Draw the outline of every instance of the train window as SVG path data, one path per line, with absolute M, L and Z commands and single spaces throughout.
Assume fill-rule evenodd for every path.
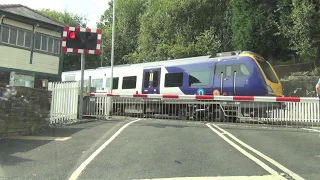
M 136 84 L 137 76 L 126 76 L 128 77 L 123 77 L 122 88 L 123 89 L 134 89 L 136 88 Z
M 221 75 L 221 73 L 225 73 L 225 67 L 227 66 L 222 65 L 224 66 L 216 66 L 215 72 L 215 76 L 216 76 L 220 77 Z
M 117 77 L 113 78 L 113 88 L 111 89 L 118 89 L 118 85 L 119 79 L 120 78 Z M 110 88 L 111 78 L 107 78 L 106 81 L 106 87 L 109 88 Z
M 266 76 L 268 80 L 269 80 L 274 83 L 278 83 L 278 80 L 274 72 L 273 71 L 271 66 L 265 61 L 262 62 L 258 60 L 257 62 L 258 62 Z
M 153 76 L 153 87 L 158 87 L 159 83 L 159 71 L 154 71 Z
M 144 79 L 144 83 L 143 81 L 144 87 L 144 88 L 148 88 L 149 86 L 149 84 L 150 72 L 145 72 Z
M 228 77 L 233 76 L 232 70 L 232 66 L 231 65 L 227 65 L 229 66 L 226 66 L 226 75 L 224 76 Z
M 95 87 L 98 88 L 102 87 L 103 81 L 103 79 L 92 79 L 92 82 L 91 87 Z
M 233 73 L 235 71 L 237 72 L 237 76 L 247 76 L 251 75 L 250 71 L 249 70 L 245 64 L 234 64 L 232 65 L 233 69 Z
M 113 83 L 113 88 L 111 89 L 118 89 L 119 79 L 119 77 L 115 77 L 114 79 L 113 77 L 113 82 L 112 85 Z
M 240 65 L 240 70 L 243 75 L 248 76 L 250 75 L 250 72 L 247 67 L 243 64 Z
M 198 72 L 190 72 L 189 75 L 189 85 L 190 87 L 197 86 L 209 86 L 210 84 L 210 76 L 211 78 L 210 73 L 211 75 L 210 71 L 200 71 Z
M 75 75 L 68 75 L 65 77 L 65 81 L 75 81 Z
M 165 76 L 165 87 L 181 87 L 183 84 L 183 73 L 181 72 L 179 73 L 166 73 Z

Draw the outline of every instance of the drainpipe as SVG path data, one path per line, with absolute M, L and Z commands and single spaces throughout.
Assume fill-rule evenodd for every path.
M 6 15 L 1 15 L 0 18 L 0 32 L 2 32 L 2 23 L 5 16 Z M 0 44 L 2 41 L 2 36 L 0 36 Z
M 32 63 L 34 50 L 34 46 L 35 38 L 36 29 L 39 25 L 40 24 L 35 24 L 33 27 L 33 32 L 31 46 L 30 62 L 31 65 Z

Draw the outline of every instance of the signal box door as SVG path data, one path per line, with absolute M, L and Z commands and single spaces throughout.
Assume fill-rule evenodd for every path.
M 142 94 L 160 94 L 160 82 L 161 72 L 161 68 L 147 68 L 149 69 L 144 69 L 143 72 Z

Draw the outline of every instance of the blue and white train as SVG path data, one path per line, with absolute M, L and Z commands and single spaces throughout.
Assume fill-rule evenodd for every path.
M 245 52 L 224 53 L 230 56 L 226 56 L 222 53 L 216 57 L 205 56 L 154 62 L 115 66 L 114 68 L 113 93 L 118 94 L 133 94 L 137 93 L 148 94 L 179 94 L 192 95 L 196 94 L 205 95 L 212 95 L 214 90 L 217 94 L 244 96 L 282 96 L 282 86 L 277 75 L 271 65 L 260 56 L 254 53 L 245 51 Z M 89 76 L 91 76 L 91 87 L 108 89 L 110 82 L 110 67 L 101 67 L 101 68 L 85 70 L 84 77 L 86 86 L 88 83 Z M 80 81 L 80 71 L 62 72 L 62 81 Z
M 114 67 L 113 94 L 171 94 L 192 95 L 196 94 L 203 95 L 214 95 L 241 96 L 282 96 L 282 86 L 277 75 L 272 67 L 264 58 L 259 55 L 249 51 L 233 51 L 235 52 L 218 53 L 216 57 L 206 56 L 196 57 L 163 61 L 152 62 L 117 66 Z M 110 67 L 101 67 L 101 68 L 85 70 L 84 77 L 86 86 L 88 83 L 89 76 L 91 76 L 91 86 L 99 89 L 103 88 L 108 89 L 110 86 Z M 62 72 L 62 81 L 80 81 L 80 71 Z

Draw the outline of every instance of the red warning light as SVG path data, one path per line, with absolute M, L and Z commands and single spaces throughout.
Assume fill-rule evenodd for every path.
M 75 39 L 76 37 L 76 36 L 75 32 L 71 31 L 69 32 L 69 36 L 71 39 Z

